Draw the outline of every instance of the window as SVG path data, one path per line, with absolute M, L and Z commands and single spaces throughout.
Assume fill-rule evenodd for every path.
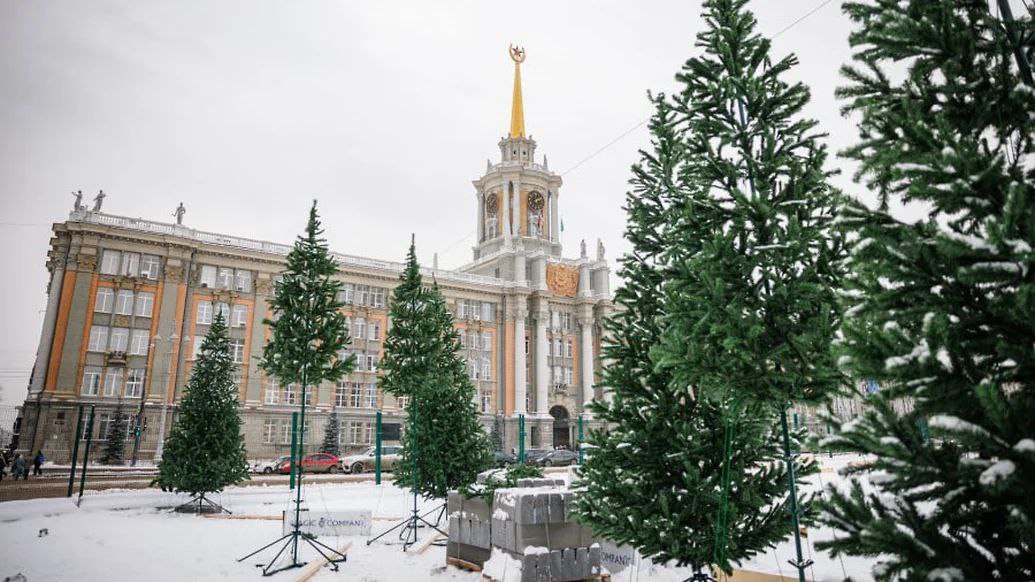
M 369 321 L 367 328 L 367 339 L 371 341 L 378 341 L 381 339 L 380 332 L 380 323 L 376 321 Z
M 118 251 L 110 250 L 104 250 L 102 254 L 101 269 L 101 274 L 112 275 L 118 274 L 119 267 L 121 259 L 121 255 Z
M 141 256 L 140 271 L 140 276 L 148 279 L 155 280 L 159 278 L 160 262 L 160 258 L 154 255 L 144 254 Z
M 408 406 L 409 398 L 408 396 L 397 396 L 397 408 L 404 409 Z
M 114 291 L 109 288 L 99 288 L 96 294 L 94 311 L 102 313 L 111 313 L 114 305 Z
M 154 294 L 149 292 L 142 292 L 137 294 L 135 314 L 140 317 L 150 318 L 152 316 L 154 299 Z
M 246 327 L 247 315 L 247 305 L 234 305 L 232 311 L 232 327 Z
M 458 331 L 459 341 L 462 350 L 467 348 L 467 340 L 466 331 L 462 329 Z
M 280 426 L 281 442 L 284 444 L 291 444 L 291 425 L 290 421 L 283 420 L 280 422 Z
M 109 413 L 100 413 L 99 418 L 97 440 L 107 440 L 113 425 L 113 415 Z
M 135 253 L 125 252 L 122 256 L 122 264 L 120 272 L 121 275 L 135 277 L 139 275 L 139 267 L 140 253 Z
M 133 292 L 130 290 L 119 290 L 116 298 L 115 313 L 122 315 L 129 315 L 132 313 L 133 303 Z
M 229 289 L 233 288 L 234 282 L 234 271 L 232 268 L 222 267 L 218 267 L 217 284 L 220 289 Z
M 561 329 L 564 331 L 570 331 L 572 328 L 572 313 L 560 313 L 560 319 Z
M 573 372 L 572 368 L 564 367 L 564 384 L 568 385 L 572 385 L 573 376 Z
M 212 324 L 213 312 L 212 303 L 209 301 L 201 301 L 198 303 L 197 314 L 197 324 Z
M 215 314 L 220 314 L 223 318 L 225 323 L 229 323 L 230 319 L 230 306 L 226 303 L 222 302 L 215 304 Z
M 374 440 L 373 436 L 374 430 L 373 424 L 356 421 L 349 421 L 347 426 L 350 444 L 356 445 L 359 444 L 372 444 Z
M 472 380 L 475 380 L 479 378 L 479 369 L 477 360 L 470 358 L 467 362 L 469 375 Z
M 351 407 L 355 408 L 359 408 L 361 404 L 361 399 L 362 395 L 361 384 L 357 383 L 350 383 L 350 390 L 349 403 Z
M 487 352 L 491 351 L 492 347 L 491 334 L 488 332 L 482 332 L 482 350 Z
M 377 388 L 375 383 L 370 383 L 366 385 L 366 408 L 377 408 Z
M 557 384 L 561 383 L 562 377 L 562 370 L 560 366 L 553 366 L 552 369 L 553 383 Z
M 129 369 L 126 379 L 125 390 L 125 396 L 128 398 L 137 398 L 141 397 L 144 383 L 144 369 L 138 368 Z
M 347 381 L 338 381 L 335 390 L 335 407 L 345 407 L 348 403 L 348 398 L 349 386 Z
M 352 322 L 352 335 L 351 333 L 353 339 L 365 339 L 365 319 L 361 317 L 355 317 Z
M 86 366 L 84 370 L 81 388 L 82 395 L 87 396 L 96 396 L 99 390 L 101 377 L 101 368 L 94 366 Z
M 491 380 L 491 371 L 492 367 L 491 360 L 490 356 L 483 354 L 481 362 L 481 375 L 483 380 Z
M 251 271 L 243 270 L 238 270 L 236 273 L 236 290 L 244 292 L 251 292 L 252 288 L 252 275 Z
M 573 341 L 569 339 L 565 343 L 565 358 L 573 358 Z
M 343 286 L 340 298 L 341 302 L 348 305 L 354 304 L 355 288 L 354 284 L 348 283 Z
M 367 285 L 358 285 L 358 283 L 355 287 L 355 303 L 358 305 L 366 305 L 368 300 L 369 286 Z
M 290 405 L 294 405 L 298 403 L 296 399 L 297 395 L 297 384 L 289 384 L 284 387 L 284 396 L 283 400 L 285 404 Z
M 199 284 L 203 287 L 214 288 L 216 285 L 216 280 L 217 274 L 216 267 L 209 265 L 202 265 L 200 271 Z
M 482 413 L 486 413 L 490 412 L 491 408 L 491 391 L 481 391 L 481 398 L 480 409 Z
M 279 403 L 279 391 L 278 382 L 275 377 L 268 377 L 266 381 L 265 392 L 265 404 L 270 405 L 275 405 Z
M 123 376 L 123 368 L 108 368 L 105 378 L 104 395 L 106 397 L 118 397 L 121 391 Z
M 244 363 L 244 351 L 245 343 L 243 339 L 230 339 L 230 352 L 233 359 L 234 363 Z
M 110 334 L 110 351 L 117 352 L 124 352 L 127 350 L 129 335 L 129 328 L 112 328 Z
M 305 403 L 307 406 L 312 405 L 312 398 L 315 386 L 307 386 L 305 389 Z
M 560 313 L 555 311 L 551 311 L 550 314 L 551 321 L 550 328 L 556 330 L 560 329 Z
M 366 354 L 366 367 L 369 372 L 376 372 L 378 367 L 379 361 L 379 357 L 374 354 Z
M 524 343 L 524 352 L 526 356 L 529 355 L 530 344 L 529 337 L 526 335 Z
M 132 333 L 130 345 L 129 354 L 136 355 L 146 355 L 148 352 L 148 348 L 150 339 L 148 330 L 134 329 Z
M 374 307 L 384 307 L 386 294 L 386 289 L 381 287 L 371 287 L 370 294 L 370 305 Z
M 492 303 L 484 302 L 481 305 L 482 312 L 481 315 L 481 319 L 484 321 L 493 321 L 494 315 L 494 306 Z
M 264 420 L 263 431 L 263 440 L 264 444 L 274 444 L 278 430 L 278 422 L 276 419 L 268 418 Z
M 86 349 L 92 352 L 103 352 L 108 346 L 108 328 L 101 325 L 95 325 L 90 328 L 90 342 Z

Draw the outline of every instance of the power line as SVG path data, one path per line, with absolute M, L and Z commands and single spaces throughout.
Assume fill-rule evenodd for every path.
M 821 9 L 834 0 L 824 0 L 820 4 L 794 21 L 784 28 L 771 36 L 770 39 L 774 39 L 786 32 Z

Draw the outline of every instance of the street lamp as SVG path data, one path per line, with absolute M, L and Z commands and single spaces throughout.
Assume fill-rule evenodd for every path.
M 158 440 L 154 456 L 154 463 L 160 462 L 164 449 L 165 429 L 167 413 L 169 401 L 167 390 L 163 390 L 162 401 L 158 434 Z M 165 373 L 166 382 L 163 383 L 163 388 L 167 385 L 172 372 L 172 348 L 178 338 L 177 334 L 173 332 L 168 341 L 169 347 L 167 351 L 167 363 Z M 189 335 L 185 335 L 182 339 L 185 348 L 188 345 L 191 339 Z M 173 377 L 173 382 L 175 382 L 175 377 Z

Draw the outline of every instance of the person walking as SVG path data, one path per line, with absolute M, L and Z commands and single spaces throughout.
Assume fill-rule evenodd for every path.
M 42 476 L 42 471 L 41 466 L 45 461 L 45 457 L 40 449 L 35 456 L 33 460 L 33 476 Z
M 5 475 L 7 466 L 7 462 L 6 455 L 0 453 L 0 481 L 2 481 Z
M 12 473 L 14 480 L 17 480 L 19 476 L 24 476 L 22 480 L 27 480 L 28 474 L 25 458 L 20 453 L 16 453 L 12 467 Z

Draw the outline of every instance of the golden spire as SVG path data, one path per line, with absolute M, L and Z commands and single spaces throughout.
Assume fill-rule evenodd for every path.
M 525 131 L 523 111 L 520 70 L 520 65 L 525 59 L 525 52 L 523 48 L 510 45 L 509 52 L 511 57 L 515 64 L 512 106 L 512 113 L 511 126 L 509 138 L 525 137 Z

